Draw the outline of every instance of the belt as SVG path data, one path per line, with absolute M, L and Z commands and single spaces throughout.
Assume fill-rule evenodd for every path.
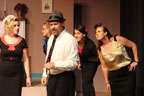
M 22 59 L 18 57 L 2 57 L 1 59 L 0 57 L 0 61 L 21 61 Z
M 64 75 L 69 75 L 75 73 L 72 71 L 67 71 L 57 74 L 50 74 L 48 75 L 52 77 Z
M 127 65 L 117 70 L 111 71 L 108 72 L 121 72 L 129 69 L 130 64 Z

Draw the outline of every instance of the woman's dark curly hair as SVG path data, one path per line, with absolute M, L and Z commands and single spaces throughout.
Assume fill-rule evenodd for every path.
M 14 9 L 17 13 L 19 10 L 21 13 L 21 15 L 25 15 L 28 11 L 28 7 L 24 4 L 18 3 L 14 8 Z

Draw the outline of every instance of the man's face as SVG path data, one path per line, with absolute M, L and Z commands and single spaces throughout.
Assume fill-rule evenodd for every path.
M 53 35 L 54 33 L 54 36 L 58 36 L 63 30 L 64 23 L 56 22 L 50 22 L 49 25 L 50 23 L 50 28 L 52 32 Z

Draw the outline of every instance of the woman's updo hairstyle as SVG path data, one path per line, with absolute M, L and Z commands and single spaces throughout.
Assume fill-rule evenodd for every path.
M 5 24 L 5 29 L 8 34 L 12 32 L 12 28 L 13 28 L 16 21 L 18 21 L 19 23 L 19 21 L 16 17 L 12 16 L 10 16 L 10 17 L 6 19 Z

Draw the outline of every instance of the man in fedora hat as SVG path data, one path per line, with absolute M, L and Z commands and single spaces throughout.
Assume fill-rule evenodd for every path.
M 62 13 L 58 11 L 54 11 L 50 17 L 49 17 L 48 21 L 50 25 L 50 29 L 51 29 L 53 35 L 49 38 L 48 43 L 49 47 L 48 45 L 47 51 L 45 68 L 43 74 L 43 76 L 47 76 L 48 75 L 47 92 L 47 96 L 74 96 L 75 92 L 75 78 L 73 70 L 77 67 L 77 64 L 79 60 L 78 57 L 78 46 L 77 42 L 73 36 L 65 30 L 65 20 Z M 44 79 L 43 82 L 46 82 L 46 79 Z M 46 69 L 47 71 L 47 72 L 45 71 Z

